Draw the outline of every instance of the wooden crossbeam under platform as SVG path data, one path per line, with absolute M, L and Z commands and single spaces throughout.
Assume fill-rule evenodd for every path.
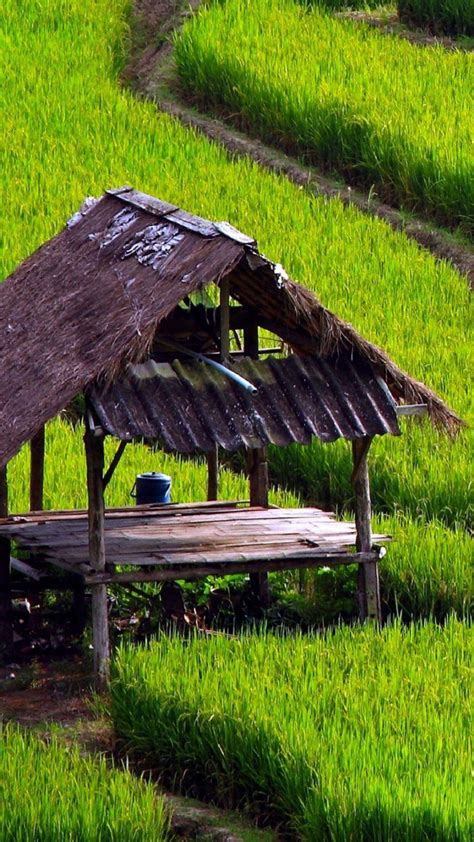
M 28 553 L 31 564 L 48 563 L 82 577 L 86 584 L 129 583 L 143 581 L 162 581 L 181 578 L 196 579 L 209 575 L 223 575 L 237 572 L 246 573 L 318 566 L 373 562 L 380 557 L 380 549 L 354 553 L 356 530 L 355 523 L 336 520 L 334 515 L 316 508 L 294 509 L 268 508 L 219 501 L 215 503 L 145 506 L 107 510 L 105 516 L 105 570 L 95 571 L 89 560 L 88 524 L 86 511 L 57 511 L 32 513 L 0 519 L 0 536 L 13 540 L 20 551 Z M 388 540 L 388 536 L 376 535 L 372 537 L 375 543 Z

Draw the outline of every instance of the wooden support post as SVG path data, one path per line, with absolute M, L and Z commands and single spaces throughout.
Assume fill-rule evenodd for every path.
M 218 483 L 219 475 L 218 452 L 218 447 L 216 443 L 213 449 L 206 453 L 208 472 L 207 497 L 207 501 L 214 501 L 218 499 Z
M 35 435 L 30 443 L 30 511 L 39 511 L 43 510 L 44 463 L 45 447 L 45 429 L 43 425 Z
M 268 465 L 266 448 L 258 448 L 247 451 L 247 464 L 250 486 L 250 504 L 268 507 Z M 256 313 L 250 313 L 244 329 L 244 350 L 246 355 L 258 360 L 259 347 L 258 334 L 258 322 Z M 259 598 L 263 606 L 268 606 L 270 602 L 270 593 L 268 576 L 267 572 L 249 574 L 252 588 Z
M 10 552 L 11 548 L 9 539 L 0 537 L 0 658 L 8 658 L 12 655 L 13 643 L 12 614 L 11 595 L 10 572 Z M 0 517 L 8 517 L 8 494 L 7 469 L 6 466 L 0 469 Z
M 89 549 L 89 557 L 91 566 L 98 572 L 104 572 L 106 568 L 105 555 L 105 514 L 103 484 L 104 454 L 104 444 L 103 437 L 95 435 L 88 426 L 84 437 L 86 454 L 87 472 Z M 107 601 L 107 586 L 103 584 L 95 584 L 91 586 L 92 594 L 92 613 L 94 660 L 94 669 L 96 686 L 99 691 L 104 690 L 108 684 L 110 655 Z
M 353 459 L 353 466 L 352 481 L 355 492 L 355 519 L 357 535 L 356 540 L 356 547 L 358 552 L 370 552 L 372 548 L 371 509 L 370 487 L 367 455 L 372 439 L 368 436 L 353 441 L 352 445 Z M 378 560 L 364 564 L 360 564 L 358 570 L 358 591 L 359 615 L 361 620 L 371 619 L 381 623 L 382 619 L 379 579 Z
M 230 353 L 230 284 L 228 278 L 223 278 L 220 283 L 219 331 L 220 341 L 220 360 L 224 362 L 229 359 Z M 206 454 L 208 472 L 207 501 L 218 500 L 219 472 L 219 467 L 218 444 Z
M 220 307 L 219 311 L 220 325 L 220 353 L 221 361 L 225 362 L 229 358 L 230 352 L 230 288 L 229 277 L 224 277 L 220 283 Z

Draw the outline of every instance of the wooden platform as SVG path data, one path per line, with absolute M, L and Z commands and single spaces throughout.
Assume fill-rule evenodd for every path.
M 0 535 L 10 539 L 22 553 L 26 552 L 33 570 L 45 562 L 81 576 L 87 584 L 117 582 L 158 581 L 173 579 L 195 579 L 205 576 L 241 572 L 258 572 L 305 567 L 372 562 L 380 557 L 380 550 L 363 553 L 355 553 L 355 523 L 336 520 L 334 515 L 316 508 L 294 509 L 251 507 L 240 502 L 219 502 L 214 503 L 184 504 L 107 509 L 105 519 L 106 570 L 99 573 L 89 564 L 87 511 L 51 511 L 12 516 L 0 520 Z M 374 535 L 374 542 L 386 541 L 388 536 Z

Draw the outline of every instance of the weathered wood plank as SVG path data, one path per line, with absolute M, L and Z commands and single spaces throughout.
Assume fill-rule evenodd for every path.
M 198 512 L 212 508 L 225 508 L 233 509 L 240 506 L 245 507 L 246 511 L 249 507 L 249 500 L 221 500 L 217 501 L 204 501 L 197 503 L 145 504 L 122 507 L 110 507 L 106 509 L 106 519 L 118 516 L 142 517 L 144 513 L 148 513 L 150 517 L 168 516 L 172 513 L 184 513 L 194 510 Z M 69 519 L 74 520 L 86 519 L 88 514 L 87 509 L 62 509 L 58 510 L 22 512 L 0 517 L 0 524 L 9 523 L 13 519 L 21 519 L 26 523 L 34 523 L 44 521 Z
M 96 582 L 107 583 L 113 582 L 122 583 L 165 581 L 177 579 L 197 579 L 211 575 L 221 576 L 236 573 L 260 572 L 262 568 L 270 572 L 281 570 L 326 566 L 348 565 L 356 563 L 360 565 L 372 562 L 374 558 L 374 553 L 361 553 L 352 555 L 348 554 L 322 556 L 317 558 L 294 559 L 288 558 L 282 561 L 273 559 L 268 561 L 263 566 L 261 562 L 213 564 L 191 567 L 182 567 L 179 571 L 175 569 L 113 573 L 95 573 L 85 577 L 86 584 L 91 584 Z
M 236 524 L 238 528 L 246 528 L 246 525 L 253 522 L 265 524 L 273 520 L 283 522 L 298 520 L 307 521 L 310 525 L 313 521 L 318 524 L 336 522 L 335 516 L 318 510 L 251 509 L 243 516 L 235 516 L 225 511 L 212 514 L 212 518 L 206 514 L 197 514 L 175 517 L 161 517 L 155 521 L 153 518 L 138 518 L 133 515 L 124 518 L 114 519 L 105 518 L 105 530 L 132 526 L 133 521 L 140 522 L 140 529 L 150 528 L 154 529 L 156 524 L 161 529 L 169 528 L 175 530 L 180 525 L 185 525 L 188 529 L 200 524 L 214 528 L 216 524 L 223 523 L 227 525 Z M 84 521 L 44 519 L 40 522 L 16 522 L 6 521 L 0 522 L 0 534 L 8 536 L 19 537 L 26 535 L 48 534 L 47 530 L 57 528 L 58 534 L 66 529 L 70 533 L 82 531 Z M 41 534 L 38 529 L 44 530 Z M 238 512 L 248 511 L 243 509 Z
M 24 561 L 11 557 L 10 559 L 11 569 L 37 582 L 39 582 L 43 575 L 41 571 L 35 568 L 28 564 Z

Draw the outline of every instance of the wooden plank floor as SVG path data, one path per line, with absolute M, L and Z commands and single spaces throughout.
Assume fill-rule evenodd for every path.
M 291 560 L 291 566 L 309 566 L 320 558 L 348 559 L 336 563 L 348 563 L 355 541 L 355 525 L 351 522 L 336 520 L 334 515 L 316 508 L 290 509 L 241 506 L 236 502 L 220 502 L 212 504 L 175 504 L 167 506 L 145 506 L 107 510 L 105 522 L 106 561 L 110 572 L 117 565 L 136 565 L 138 579 L 143 579 L 143 568 L 168 569 L 177 576 L 181 570 L 197 572 L 217 565 L 221 571 L 228 564 L 234 569 L 240 563 L 243 569 L 258 562 L 263 570 L 270 559 L 283 569 L 285 560 Z M 0 534 L 13 540 L 20 550 L 29 552 L 31 560 L 42 560 L 89 577 L 93 572 L 89 564 L 87 513 L 83 511 L 26 513 L 0 520 Z M 374 536 L 374 541 L 385 541 L 387 536 Z

